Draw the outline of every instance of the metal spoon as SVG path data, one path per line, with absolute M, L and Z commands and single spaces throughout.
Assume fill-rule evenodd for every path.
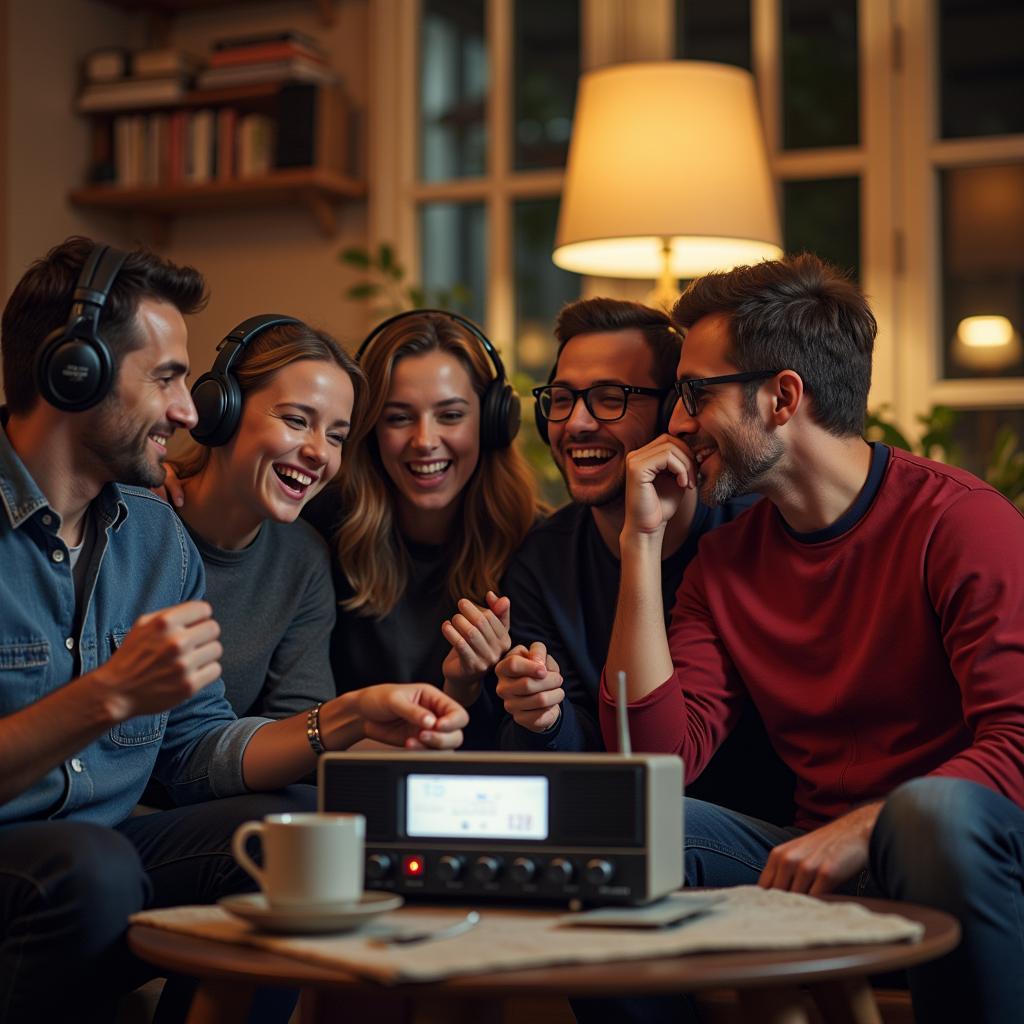
M 382 946 L 415 944 L 431 941 L 451 938 L 462 934 L 474 928 L 480 920 L 480 914 L 476 911 L 469 911 L 464 918 L 450 925 L 430 930 L 404 932 L 388 937 L 378 938 L 371 940 L 372 944 Z

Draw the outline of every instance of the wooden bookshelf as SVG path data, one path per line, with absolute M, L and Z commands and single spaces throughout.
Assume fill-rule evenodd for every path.
M 178 215 L 230 209 L 254 209 L 262 206 L 298 204 L 307 207 L 324 236 L 333 237 L 337 230 L 336 206 L 340 201 L 363 198 L 366 194 L 365 182 L 320 168 L 300 168 L 274 171 L 264 176 L 168 186 L 127 188 L 110 185 L 88 186 L 71 191 L 69 198 L 74 206 L 128 214 L 139 214 L 149 219 L 156 235 L 165 235 L 169 220 Z

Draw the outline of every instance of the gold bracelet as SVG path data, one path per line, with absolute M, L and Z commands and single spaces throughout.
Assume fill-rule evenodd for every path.
M 322 704 L 317 704 L 308 711 L 306 722 L 306 732 L 307 738 L 312 749 L 317 756 L 325 753 L 325 748 L 322 742 L 320 730 L 320 712 Z

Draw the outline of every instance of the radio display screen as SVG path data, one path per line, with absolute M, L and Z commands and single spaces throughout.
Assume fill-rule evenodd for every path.
M 406 778 L 406 833 L 408 837 L 431 838 L 503 839 L 543 840 L 548 837 L 549 779 L 542 776 L 411 774 Z

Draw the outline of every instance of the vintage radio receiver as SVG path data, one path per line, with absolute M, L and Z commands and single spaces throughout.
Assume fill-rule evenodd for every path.
M 578 901 L 585 904 L 639 904 L 655 900 L 682 885 L 682 766 L 679 757 L 661 755 L 448 753 L 348 752 L 321 756 L 319 767 L 319 801 L 323 811 L 362 813 L 366 819 L 366 887 L 437 898 L 557 901 Z

